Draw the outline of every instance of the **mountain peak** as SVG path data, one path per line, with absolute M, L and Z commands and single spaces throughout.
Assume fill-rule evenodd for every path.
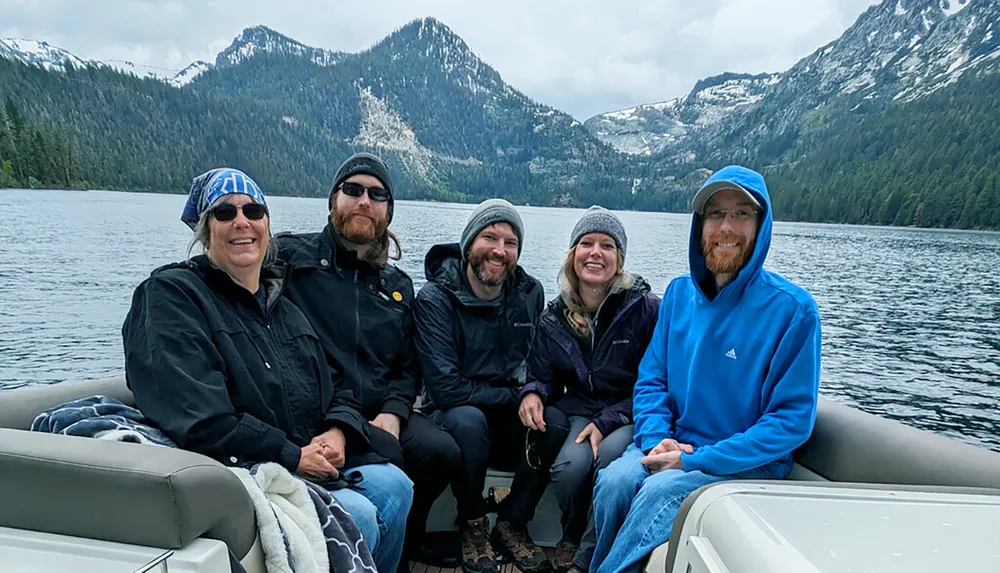
M 22 62 L 29 65 L 36 65 L 49 70 L 56 68 L 65 68 L 67 64 L 79 67 L 86 67 L 89 63 L 64 49 L 54 46 L 44 41 L 19 38 L 0 39 L 0 57 Z
M 444 23 L 433 17 L 429 16 L 412 20 L 398 29 L 390 37 L 398 35 L 403 38 L 413 39 L 430 42 L 440 41 L 452 43 L 457 40 L 461 42 L 461 38 Z
M 345 53 L 307 46 L 273 29 L 263 25 L 256 25 L 244 29 L 225 50 L 219 53 L 216 59 L 216 66 L 221 67 L 238 65 L 261 53 L 301 56 L 320 66 L 330 66 L 341 60 Z

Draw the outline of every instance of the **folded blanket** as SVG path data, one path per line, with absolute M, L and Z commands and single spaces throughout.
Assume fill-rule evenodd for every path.
M 64 404 L 48 410 L 38 415 L 33 421 L 31 427 L 32 431 L 114 440 L 118 441 L 176 447 L 176 444 L 155 427 L 139 410 L 128 406 L 117 400 L 103 396 L 93 396 Z
M 257 525 L 268 573 L 377 572 L 370 552 L 352 518 L 326 489 L 289 472 L 277 463 L 261 463 L 246 467 L 230 467 L 244 485 L 254 505 Z M 31 430 L 42 432 L 171 447 L 177 446 L 136 409 L 114 399 L 103 396 L 92 396 L 57 406 L 38 415 L 32 422 Z

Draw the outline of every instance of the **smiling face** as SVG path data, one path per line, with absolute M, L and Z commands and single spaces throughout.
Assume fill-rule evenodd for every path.
M 739 191 L 731 189 L 725 189 L 714 193 L 705 206 L 702 231 L 701 248 L 708 269 L 715 275 L 727 275 L 737 273 L 751 257 L 753 252 L 758 224 L 756 208 L 744 194 Z
M 518 257 L 519 238 L 509 223 L 496 223 L 483 229 L 476 237 L 470 246 L 467 258 L 474 275 L 484 286 L 495 287 L 502 285 L 505 281 L 514 271 Z
M 242 210 L 238 210 L 234 219 L 229 221 L 220 221 L 211 215 L 209 221 L 209 237 L 207 253 L 210 260 L 232 274 L 237 274 L 239 270 L 261 265 L 269 245 L 269 217 L 265 216 L 258 220 L 247 219 Z M 243 194 L 229 194 L 221 201 L 238 207 L 255 202 L 250 196 Z
M 618 248 L 613 238 L 608 235 L 596 232 L 583 235 L 575 246 L 573 264 L 580 286 L 597 289 L 602 289 L 612 280 L 618 271 Z
M 359 197 L 352 197 L 339 190 L 335 195 L 330 215 L 334 230 L 343 240 L 356 245 L 367 245 L 381 240 L 388 227 L 388 202 L 376 202 L 371 200 L 367 191 Z M 380 180 L 373 176 L 365 174 L 357 174 L 348 178 L 346 182 L 357 183 L 366 187 L 384 187 Z

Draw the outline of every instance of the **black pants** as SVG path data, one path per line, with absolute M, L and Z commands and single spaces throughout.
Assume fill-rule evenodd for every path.
M 404 470 L 413 482 L 413 502 L 407 520 L 406 540 L 408 545 L 420 543 L 426 531 L 426 524 L 432 505 L 461 469 L 461 453 L 453 438 L 424 414 L 414 411 L 409 418 L 407 425 L 400 433 L 400 444 L 403 450 Z
M 468 405 L 434 413 L 434 420 L 453 438 L 461 453 L 461 469 L 452 479 L 452 489 L 456 499 L 459 520 L 469 521 L 486 515 L 488 508 L 483 492 L 488 466 L 515 473 L 510 492 L 497 507 L 498 518 L 523 527 L 534 517 L 535 509 L 550 481 L 549 469 L 569 432 L 569 421 L 559 409 L 545 407 L 546 432 L 529 431 L 519 420 L 516 407 L 486 412 Z

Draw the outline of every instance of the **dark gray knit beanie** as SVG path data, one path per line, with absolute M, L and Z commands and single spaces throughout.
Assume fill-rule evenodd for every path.
M 504 199 L 495 198 L 486 200 L 479 204 L 470 216 L 462 233 L 460 241 L 460 246 L 464 257 L 466 256 L 469 248 L 478 234 L 484 229 L 492 224 L 504 222 L 510 224 L 518 237 L 518 256 L 520 256 L 523 243 L 523 226 L 521 218 L 513 205 Z
M 359 152 L 352 155 L 343 162 L 336 173 L 333 186 L 329 194 L 328 203 L 328 208 L 332 209 L 335 194 L 342 183 L 352 176 L 360 174 L 370 175 L 380 180 L 385 189 L 389 192 L 389 197 L 387 213 L 387 223 L 391 223 L 394 209 L 394 193 L 392 181 L 387 167 L 381 158 L 366 152 Z
M 571 235 L 570 248 L 574 247 L 584 235 L 591 233 L 603 233 L 614 239 L 624 260 L 627 247 L 627 237 L 623 223 L 614 213 L 602 207 L 596 205 L 589 208 L 578 221 L 574 227 Z

